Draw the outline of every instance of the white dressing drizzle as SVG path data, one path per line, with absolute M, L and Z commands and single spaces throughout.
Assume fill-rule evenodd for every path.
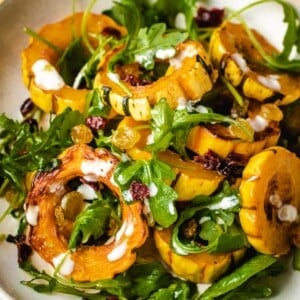
M 39 206 L 37 205 L 29 205 L 26 210 L 26 219 L 29 225 L 36 226 L 38 222 L 39 208 Z
M 47 60 L 43 59 L 39 59 L 33 64 L 31 69 L 34 74 L 34 80 L 37 86 L 40 88 L 44 90 L 58 90 L 62 88 L 65 84 L 64 80 L 54 67 L 54 66 L 50 64 Z

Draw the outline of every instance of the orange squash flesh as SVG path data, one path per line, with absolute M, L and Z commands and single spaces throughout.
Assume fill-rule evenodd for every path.
M 202 44 L 194 41 L 188 41 L 177 45 L 176 67 L 170 66 L 164 75 L 152 83 L 145 85 L 132 86 L 129 82 L 123 81 L 122 82 L 129 94 L 116 82 L 110 76 L 108 65 L 112 57 L 118 54 L 122 49 L 115 49 L 108 54 L 99 66 L 99 71 L 96 76 L 94 82 L 94 86 L 100 89 L 105 86 L 111 87 L 110 96 L 110 102 L 113 108 L 121 115 L 125 115 L 128 113 L 124 109 L 124 97 L 129 97 L 128 102 L 128 111 L 135 120 L 148 120 L 151 118 L 150 107 L 159 101 L 160 99 L 165 98 L 173 110 L 179 105 L 179 99 L 192 100 L 200 100 L 204 94 L 212 89 L 216 76 L 216 72 L 212 67 L 208 56 Z M 211 73 L 209 74 L 203 64 L 206 64 Z M 201 57 L 204 63 L 199 62 L 197 57 Z
M 97 181 L 105 185 L 119 198 L 121 207 L 122 217 L 122 225 L 118 232 L 112 241 L 98 246 L 81 246 L 76 249 L 70 249 L 70 258 L 73 263 L 73 268 L 67 276 L 76 281 L 92 281 L 110 278 L 119 273 L 124 271 L 132 265 L 136 258 L 136 254 L 134 250 L 142 245 L 148 236 L 148 228 L 142 217 L 142 204 L 138 201 L 129 206 L 123 201 L 120 190 L 112 181 L 112 176 L 118 160 L 108 151 L 104 149 L 93 149 L 86 145 L 82 144 L 78 144 L 67 149 L 60 157 L 62 163 L 60 167 L 49 173 L 38 173 L 33 182 L 32 188 L 27 197 L 26 202 L 26 207 L 27 213 L 29 208 L 38 207 L 38 215 L 36 224 L 32 224 L 29 235 L 29 242 L 33 249 L 48 263 L 53 264 L 53 260 L 59 256 L 69 251 L 66 238 L 59 232 L 55 216 L 55 208 L 61 204 L 61 200 L 66 191 L 65 185 L 68 181 L 77 177 L 92 177 Z M 85 172 L 83 165 L 84 163 L 94 165 Z
M 45 90 L 36 85 L 31 67 L 37 60 L 44 59 L 55 67 L 60 57 L 56 51 L 49 46 L 35 38 L 31 38 L 28 47 L 23 50 L 21 54 L 22 64 L 22 78 L 25 85 L 29 90 L 33 102 L 45 112 L 61 113 L 65 108 L 70 107 L 75 110 L 84 111 L 85 100 L 88 90 L 84 89 L 74 89 L 70 86 L 66 85 L 57 90 Z M 71 43 L 74 37 L 82 36 L 81 29 L 83 14 L 80 12 L 55 23 L 45 25 L 38 31 L 38 35 L 60 49 L 65 50 Z M 105 15 L 92 13 L 87 16 L 86 30 L 91 34 L 99 34 L 106 31 L 108 32 L 113 31 L 118 32 L 122 35 L 126 34 L 126 29 L 115 23 L 112 19 Z M 91 39 L 90 42 L 96 47 L 95 40 Z
M 212 35 L 210 40 L 209 51 L 213 64 L 224 74 L 225 78 L 235 86 L 241 89 L 245 97 L 252 98 L 262 102 L 272 98 L 280 105 L 285 105 L 295 101 L 300 97 L 300 76 L 292 73 L 276 71 L 264 66 L 261 62 L 263 58 L 253 45 L 242 24 L 225 21 Z M 252 30 L 252 33 L 259 42 L 266 53 L 271 56 L 280 53 L 262 35 L 255 30 Z
M 169 229 L 159 230 L 155 230 L 154 235 L 155 244 L 163 260 L 171 270 L 173 272 L 178 276 L 196 283 L 212 283 L 228 270 L 232 263 L 236 262 L 244 256 L 246 250 L 244 248 L 236 250 L 232 252 L 221 254 L 212 254 L 206 253 L 192 254 L 184 256 L 179 255 L 172 251 L 170 246 L 171 232 L 170 227 Z
M 276 256 L 280 256 L 288 253 L 292 245 L 293 235 L 293 228 L 299 223 L 300 195 L 300 160 L 295 154 L 280 146 L 275 146 L 267 149 L 253 156 L 245 167 L 239 189 L 241 197 L 241 209 L 239 214 L 241 225 L 248 238 L 249 243 L 259 252 Z M 281 209 L 288 209 L 289 213 L 287 219 L 280 220 L 279 213 Z M 293 218 L 293 213 L 296 213 L 296 219 Z
M 280 134 L 280 130 L 275 128 L 275 130 L 261 139 L 256 140 L 252 142 L 241 141 L 233 138 L 223 137 L 220 134 L 220 125 L 216 125 L 204 126 L 200 125 L 191 129 L 188 135 L 187 142 L 186 144 L 187 148 L 200 155 L 204 155 L 206 153 L 211 150 L 218 154 L 220 157 L 225 158 L 232 152 L 244 155 L 246 157 L 250 157 L 255 154 L 259 152 L 265 148 L 276 145 L 279 139 Z

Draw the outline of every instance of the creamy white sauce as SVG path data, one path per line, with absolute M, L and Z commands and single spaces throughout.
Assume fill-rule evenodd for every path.
M 137 55 L 136 54 L 134 58 L 135 62 L 139 63 L 139 64 L 144 66 L 146 69 L 152 65 L 153 64 L 152 60 L 149 60 L 149 57 L 152 57 L 155 53 L 151 50 L 150 50 L 146 52 L 146 54 Z
M 124 221 L 121 227 L 117 233 L 116 233 L 115 237 L 115 241 L 118 242 L 124 234 L 126 237 L 130 237 L 133 234 L 134 230 L 134 225 L 130 217 L 128 220 Z
M 180 51 L 177 56 L 174 57 L 169 60 L 170 66 L 174 67 L 176 69 L 180 68 L 182 66 L 183 60 L 187 57 L 192 57 L 197 55 L 198 53 L 197 48 L 191 45 L 187 45 L 184 50 Z
M 119 83 L 120 82 L 120 78 L 118 74 L 116 73 L 108 72 L 110 73 L 107 73 L 108 78 L 112 81 L 116 83 Z
M 65 276 L 69 275 L 73 272 L 75 263 L 74 262 L 71 258 L 70 253 L 61 253 L 61 254 L 53 258 L 52 262 L 55 268 L 59 270 L 58 271 L 61 275 Z
M 117 245 L 107 256 L 107 259 L 110 261 L 115 261 L 123 257 L 127 250 L 127 240 L 124 240 L 121 244 Z
M 281 86 L 277 75 L 274 75 L 262 76 L 261 75 L 257 77 L 257 79 L 261 84 L 270 89 L 275 91 L 279 91 L 281 90 Z
M 149 201 L 148 199 L 144 199 L 143 204 L 144 202 L 143 209 L 143 213 L 146 217 L 148 225 L 150 226 L 154 226 L 155 224 L 155 222 L 153 216 L 151 212 Z
M 122 194 L 125 201 L 129 202 L 133 201 L 133 196 L 130 190 L 130 189 L 123 191 Z
M 211 285 L 212 284 L 208 284 L 200 283 L 202 284 L 197 284 L 197 289 L 200 294 L 201 294 L 207 290 Z
M 93 174 L 93 175 L 105 177 L 109 173 L 113 166 L 113 162 L 109 160 L 105 160 L 96 159 L 92 160 L 86 160 L 82 161 L 81 166 L 81 170 L 85 176 Z
M 207 113 L 209 112 L 208 108 L 200 104 L 196 105 L 195 105 L 194 101 L 188 101 L 187 106 L 187 107 L 188 112 L 194 112 L 203 113 Z
M 187 28 L 186 18 L 184 13 L 181 12 L 177 14 L 174 21 L 174 25 L 177 29 L 186 30 Z
M 29 205 L 26 210 L 26 219 L 29 225 L 36 226 L 38 223 L 39 210 L 39 206 L 37 205 Z
M 279 208 L 282 206 L 282 202 L 279 195 L 277 194 L 273 194 L 269 196 L 269 201 L 274 207 Z
M 250 182 L 258 180 L 260 177 L 256 175 L 254 175 L 252 176 L 247 179 L 247 182 Z
M 187 108 L 187 100 L 185 98 L 181 97 L 177 99 L 177 104 L 178 102 L 176 109 L 177 110 L 182 110 Z
M 63 79 L 54 67 L 47 60 L 43 59 L 38 59 L 32 66 L 32 71 L 34 74 L 34 80 L 36 85 L 40 88 L 46 90 L 58 90 L 62 88 L 65 84 L 64 80 Z
M 152 182 L 151 182 L 148 187 L 149 189 L 150 197 L 155 197 L 157 195 L 158 191 L 158 189 L 156 185 Z
M 127 221 L 124 221 L 121 227 L 118 231 L 115 236 L 115 241 L 118 242 L 124 234 L 126 230 L 127 225 Z
M 204 216 L 199 219 L 199 224 L 202 224 L 206 222 L 206 221 L 210 221 L 211 219 L 212 218 L 208 216 Z
M 149 145 L 154 143 L 154 137 L 153 133 L 150 133 L 147 137 L 146 144 Z
M 163 60 L 169 59 L 175 56 L 176 52 L 177 51 L 173 48 L 168 48 L 170 49 L 159 49 L 155 54 L 156 58 Z
M 84 199 L 88 200 L 92 200 L 97 198 L 98 197 L 96 191 L 88 184 L 82 184 L 77 187 L 77 192 L 79 192 L 82 196 Z
M 126 229 L 125 232 L 125 236 L 128 237 L 132 236 L 134 232 L 134 223 L 132 222 L 132 218 L 130 217 L 128 222 L 127 223 Z
M 260 132 L 264 130 L 268 127 L 269 123 L 269 121 L 261 116 L 259 115 L 257 115 L 253 118 L 248 118 L 247 120 L 249 124 L 255 132 Z
M 241 54 L 237 53 L 235 53 L 231 55 L 231 57 L 233 60 L 241 70 L 245 73 L 246 73 L 250 70 L 248 66 L 246 61 Z
M 224 197 L 220 202 L 215 204 L 209 205 L 210 208 L 214 210 L 217 209 L 223 209 L 225 210 L 233 207 L 237 205 L 238 203 L 238 199 L 235 197 L 227 196 L 229 197 Z
M 296 207 L 290 204 L 286 204 L 282 206 L 278 209 L 278 218 L 282 221 L 293 222 L 297 220 L 298 216 L 298 212 Z

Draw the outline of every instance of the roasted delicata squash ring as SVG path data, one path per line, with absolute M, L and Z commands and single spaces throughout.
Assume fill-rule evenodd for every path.
M 300 159 L 293 153 L 282 147 L 276 146 L 264 150 L 251 158 L 243 171 L 242 179 L 239 190 L 241 197 L 241 209 L 239 214 L 242 227 L 247 236 L 249 243 L 259 252 L 279 256 L 288 253 L 292 244 L 292 230 L 299 222 L 300 194 Z
M 279 139 L 280 135 L 280 131 L 279 127 L 276 127 L 259 135 L 259 137 L 252 142 L 248 141 L 242 141 L 234 137 L 228 132 L 227 128 L 221 125 L 218 124 L 214 125 L 210 125 L 206 126 L 202 125 L 197 126 L 191 129 L 188 136 L 186 145 L 188 149 L 200 155 L 205 155 L 210 149 L 217 154 L 222 158 L 226 158 L 230 153 L 234 153 L 241 154 L 248 158 L 264 149 L 265 148 L 276 145 Z
M 119 188 L 114 184 L 112 176 L 118 161 L 107 149 L 93 149 L 83 144 L 78 144 L 67 149 L 60 155 L 61 165 L 52 172 L 38 173 L 34 179 L 32 188 L 27 197 L 25 206 L 27 219 L 30 226 L 29 241 L 33 249 L 47 262 L 55 266 L 58 258 L 62 258 L 60 269 L 64 271 L 64 275 L 76 281 L 92 281 L 111 278 L 118 273 L 123 272 L 134 263 L 136 256 L 134 250 L 142 245 L 148 236 L 148 228 L 142 217 L 142 205 L 139 201 L 129 205 L 124 203 Z M 68 243 L 64 235 L 59 232 L 56 222 L 55 209 L 61 205 L 62 198 L 66 192 L 66 185 L 71 179 L 81 177 L 96 181 L 108 187 L 120 200 L 122 216 L 122 225 L 114 237 L 102 245 L 91 246 L 83 245 L 75 249 L 68 249 Z M 32 219 L 32 212 L 36 212 L 36 218 Z M 66 267 L 64 262 L 68 262 Z
M 183 256 L 177 254 L 170 248 L 171 229 L 166 229 L 162 230 L 155 230 L 154 235 L 155 244 L 163 260 L 171 270 L 176 275 L 187 280 L 197 283 L 211 283 L 218 279 L 221 275 L 225 273 L 232 264 L 238 262 L 244 255 L 246 250 L 243 248 L 228 253 L 220 254 L 216 254 L 202 253 Z
M 257 101 L 251 101 L 248 108 L 247 115 L 243 120 L 248 123 L 249 128 L 254 131 L 253 141 L 248 141 L 237 138 L 231 128 L 220 124 L 198 125 L 191 129 L 188 135 L 186 146 L 192 151 L 200 155 L 204 155 L 210 150 L 216 153 L 222 158 L 226 158 L 231 153 L 235 153 L 243 155 L 246 158 L 248 158 L 264 149 L 277 144 L 281 132 L 279 123 L 283 118 L 283 114 L 279 107 L 272 103 L 261 104 Z
M 106 57 L 99 66 L 99 71 L 96 76 L 94 82 L 94 86 L 98 88 L 107 87 L 111 89 L 109 97 L 110 103 L 116 112 L 122 115 L 130 115 L 136 120 L 149 120 L 151 116 L 150 110 L 152 106 L 162 98 L 166 98 L 172 109 L 174 109 L 179 105 L 179 101 L 200 100 L 204 94 L 212 89 L 216 77 L 216 73 L 212 66 L 208 55 L 204 47 L 199 42 L 193 41 L 189 41 L 181 43 L 177 47 L 175 57 L 166 60 L 169 66 L 164 76 L 149 84 L 133 86 L 130 82 L 122 80 L 122 84 L 123 88 L 113 79 L 117 76 L 120 80 L 122 76 L 139 73 L 139 67 L 138 63 L 128 66 L 123 66 L 116 70 L 117 73 L 110 74 L 108 67 L 110 60 L 122 50 L 121 48 L 108 53 Z
M 243 25 L 226 21 L 222 26 L 214 31 L 211 38 L 209 48 L 209 52 L 213 63 L 230 83 L 235 86 L 240 88 L 246 97 L 255 99 L 260 101 L 264 101 L 272 99 L 282 105 L 290 103 L 298 99 L 300 95 L 300 75 L 274 71 L 262 65 L 262 57 L 254 47 L 243 27 Z M 260 34 L 253 29 L 253 33 L 263 48 L 266 53 L 270 55 L 280 53 Z
M 85 99 L 88 91 L 85 89 L 75 89 L 64 83 L 60 75 L 57 64 L 60 58 L 60 54 L 45 43 L 35 38 L 31 38 L 28 47 L 23 50 L 21 55 L 22 61 L 22 78 L 25 85 L 29 90 L 32 101 L 45 112 L 61 113 L 65 108 L 70 107 L 75 110 L 84 111 Z M 38 31 L 38 35 L 63 51 L 70 45 L 74 37 L 79 37 L 82 35 L 81 30 L 83 13 L 77 13 L 58 22 L 46 25 Z M 87 18 L 86 29 L 89 34 L 99 34 L 104 32 L 106 34 L 117 34 L 121 36 L 126 33 L 126 29 L 116 24 L 110 17 L 100 14 L 89 14 Z M 43 70 L 49 72 L 44 75 L 48 78 L 42 78 L 43 74 Z M 91 38 L 89 42 L 96 46 L 95 41 Z

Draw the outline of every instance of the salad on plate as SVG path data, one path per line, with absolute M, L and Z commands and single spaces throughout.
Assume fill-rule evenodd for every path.
M 235 10 L 214 5 L 212 1 L 124 0 L 114 1 L 111 7 L 102 11 L 95 9 L 96 0 L 91 0 L 84 11 L 78 11 L 74 0 L 70 15 L 37 28 L 24 27 L 29 40 L 21 52 L 21 76 L 29 97 L 20 102 L 21 119 L 12 119 L 3 112 L 0 117 L 1 152 L 0 157 L 1 202 L 5 208 L 1 211 L 0 222 L 12 219 L 18 224 L 15 233 L 1 233 L 0 247 L 7 243 L 15 245 L 17 266 L 27 275 L 19 284 L 38 293 L 56 296 L 70 295 L 83 299 L 258 299 L 280 295 L 275 279 L 291 269 L 295 272 L 300 271 L 300 125 L 298 115 L 300 111 L 300 34 L 299 13 L 293 3 L 282 0 L 265 0 L 251 1 Z M 271 3 L 282 10 L 282 21 L 285 29 L 280 47 L 273 45 L 263 33 L 252 27 L 245 16 L 253 10 Z

